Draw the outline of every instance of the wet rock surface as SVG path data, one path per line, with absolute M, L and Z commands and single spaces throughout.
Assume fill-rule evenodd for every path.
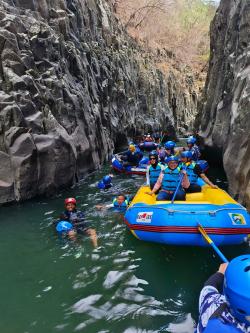
M 212 146 L 223 154 L 223 163 L 229 182 L 229 190 L 234 196 L 250 208 L 250 135 L 249 131 L 250 127 L 250 1 L 232 0 L 222 0 L 216 14 L 211 26 L 211 55 L 208 75 L 205 88 L 205 92 L 203 97 L 204 105 L 199 117 L 200 127 L 200 131 L 208 146 Z
M 157 67 L 154 58 L 127 36 L 105 1 L 81 0 L 49 0 L 4 0 L 0 4 L 0 202 L 23 200 L 42 194 L 52 194 L 59 188 L 71 186 L 88 172 L 100 166 L 112 153 L 115 143 L 126 137 L 132 136 L 150 129 L 155 130 L 164 129 L 174 133 L 174 125 L 179 125 L 184 131 L 193 120 L 195 111 L 197 98 L 191 82 L 184 87 L 171 72 L 166 78 Z

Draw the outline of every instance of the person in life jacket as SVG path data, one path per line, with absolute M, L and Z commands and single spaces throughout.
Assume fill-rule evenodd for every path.
M 120 194 L 113 200 L 112 204 L 104 205 L 96 205 L 95 207 L 100 210 L 103 209 L 114 209 L 118 211 L 125 211 L 127 208 L 129 204 L 129 202 L 127 198 L 124 194 Z
M 165 157 L 164 162 L 166 163 L 167 158 L 173 155 L 176 156 L 178 156 L 180 152 L 179 151 L 178 149 L 175 149 L 176 145 L 177 144 L 173 141 L 167 141 L 164 146 L 165 146 Z
M 158 179 L 161 172 L 164 168 L 164 166 L 160 163 L 158 163 L 158 155 L 156 151 L 152 151 L 149 155 L 149 158 L 150 164 L 147 168 L 146 175 L 146 184 L 151 187 L 149 188 L 152 190 Z
M 98 182 L 97 187 L 100 189 L 108 189 L 112 187 L 113 186 L 112 183 L 112 179 L 113 175 L 109 174 L 111 175 L 107 175 L 103 177 L 101 181 Z
M 160 145 L 162 146 L 158 148 L 158 155 L 161 163 L 164 165 L 167 159 L 167 158 L 173 155 L 175 155 L 175 149 L 176 143 L 173 141 L 168 141 L 164 144 L 164 146 Z
M 196 333 L 246 333 L 250 332 L 250 255 L 246 254 L 235 258 L 228 264 L 228 263 L 221 264 L 218 271 L 209 278 L 205 283 L 199 298 L 199 319 L 196 331 Z
M 201 192 L 201 186 L 197 184 L 198 177 L 202 178 L 206 184 L 207 184 L 212 188 L 216 189 L 219 187 L 218 186 L 212 183 L 204 173 L 198 164 L 192 160 L 192 155 L 191 151 L 185 151 L 181 153 L 181 162 L 180 164 L 181 168 L 186 170 L 187 174 L 190 184 L 187 188 L 185 188 L 186 193 L 190 193 Z
M 143 154 L 138 147 L 137 148 L 134 144 L 130 144 L 128 150 L 120 156 L 121 160 L 123 160 L 123 166 L 138 166 L 138 165 L 140 161 L 143 156 Z
M 199 148 L 196 144 L 196 138 L 192 136 L 190 136 L 189 138 L 188 136 L 187 142 L 188 150 L 191 151 L 192 155 L 192 160 L 197 161 L 200 159 L 201 154 Z
M 89 226 L 85 219 L 84 213 L 76 208 L 76 199 L 74 198 L 66 198 L 64 204 L 65 202 L 65 210 L 60 216 L 58 223 L 60 223 L 60 221 L 66 221 L 72 224 L 72 229 L 68 230 L 64 230 L 66 231 L 66 235 L 71 239 L 75 239 L 78 232 L 79 233 L 84 233 L 90 236 L 92 242 L 95 248 L 96 246 L 97 248 L 97 237 L 95 229 L 89 227 Z
M 161 189 L 156 199 L 157 201 L 162 200 L 172 200 L 174 194 L 177 188 L 178 188 L 175 198 L 175 200 L 185 200 L 186 196 L 185 192 L 182 187 L 185 186 L 188 181 L 187 175 L 185 170 L 181 170 L 181 167 L 178 166 L 179 162 L 178 163 L 178 158 L 174 156 L 170 156 L 167 160 L 167 165 L 160 174 L 160 175 L 154 187 L 150 192 L 145 193 L 151 195 L 157 192 L 161 186 Z M 182 179 L 180 178 L 183 173 Z M 181 180 L 181 185 L 180 183 Z
M 160 144 L 157 148 L 158 158 L 160 162 L 160 163 L 165 164 L 166 151 L 164 145 Z
M 174 149 L 176 145 L 177 144 L 173 141 L 167 141 L 164 145 L 166 153 L 166 156 L 167 158 L 173 155 L 175 155 L 175 149 Z

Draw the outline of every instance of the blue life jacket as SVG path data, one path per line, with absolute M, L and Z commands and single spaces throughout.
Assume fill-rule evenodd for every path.
M 116 197 L 113 201 L 113 204 L 115 208 L 124 209 L 126 209 L 127 208 L 129 203 L 127 199 L 120 205 L 118 203 Z
M 183 164 L 183 166 L 186 170 L 190 183 L 191 184 L 196 184 L 198 179 L 198 175 L 194 172 L 194 167 L 195 169 L 196 164 L 197 163 L 193 162 L 188 165 L 187 164 Z
M 151 186 L 155 185 L 162 170 L 160 164 L 159 166 L 159 162 L 156 167 L 157 168 L 153 168 L 152 165 L 149 167 L 149 176 L 150 184 Z
M 239 322 L 238 321 L 230 312 L 228 306 L 226 302 L 220 304 L 220 305 L 210 317 L 208 320 L 206 327 L 204 328 L 202 332 L 205 333 L 239 333 L 246 332 L 248 331 L 247 327 L 243 324 Z
M 172 191 L 174 192 L 176 189 L 179 183 L 180 179 L 180 172 L 181 168 L 179 166 L 173 170 L 168 167 L 165 168 L 163 172 L 164 172 L 164 176 L 162 182 L 162 188 L 163 190 Z
M 139 164 L 139 162 L 143 156 L 143 155 L 140 150 L 139 148 L 136 148 L 135 152 L 132 153 L 129 149 L 125 154 L 127 157 L 127 161 L 131 163 L 133 163 L 137 165 Z
M 84 221 L 84 213 L 78 210 L 74 210 L 71 212 L 70 212 L 66 210 L 64 213 L 65 219 L 74 224 L 74 223 L 78 223 Z
M 226 323 L 222 322 L 219 318 L 211 318 L 213 319 L 209 319 L 206 327 L 203 333 L 242 333 L 242 331 L 230 323 Z

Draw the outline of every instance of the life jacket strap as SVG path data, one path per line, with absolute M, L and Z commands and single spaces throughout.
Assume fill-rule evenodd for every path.
M 218 318 L 220 317 L 224 310 L 226 310 L 227 306 L 227 303 L 225 302 L 221 304 L 210 317 L 209 319 Z

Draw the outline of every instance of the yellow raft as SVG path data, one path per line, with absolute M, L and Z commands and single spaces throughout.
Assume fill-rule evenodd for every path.
M 139 189 L 125 215 L 125 223 L 131 231 L 133 235 L 142 240 L 167 244 L 182 245 L 189 245 L 206 246 L 207 244 L 203 239 L 198 229 L 199 222 L 217 245 L 223 245 L 240 244 L 250 232 L 250 216 L 246 209 L 231 197 L 223 189 L 213 189 L 207 185 L 203 185 L 200 193 L 186 194 L 186 201 L 176 201 L 172 203 L 169 201 L 156 201 L 156 196 L 144 193 L 150 191 L 149 187 L 143 186 Z

